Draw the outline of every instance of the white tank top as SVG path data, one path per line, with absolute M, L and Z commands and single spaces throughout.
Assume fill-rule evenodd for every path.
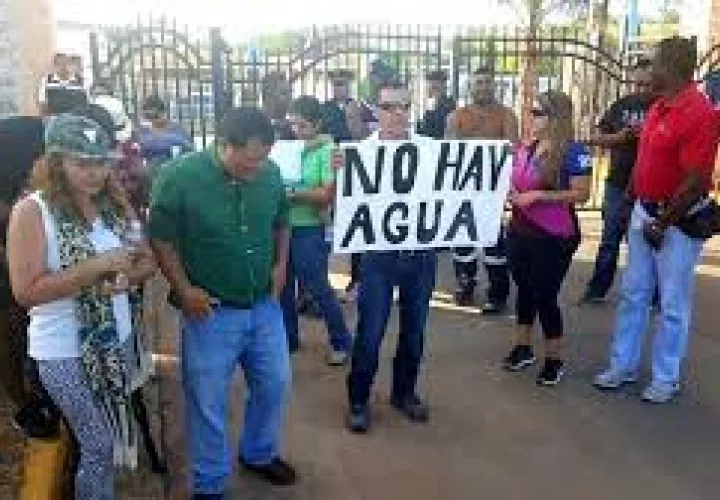
M 79 326 L 73 298 L 66 298 L 31 308 L 29 312 L 30 322 L 28 333 L 28 355 L 34 359 L 43 360 L 74 358 L 80 357 Z M 38 204 L 41 211 L 46 240 L 47 268 L 52 273 L 58 272 L 61 267 L 56 222 L 39 193 L 34 193 L 29 197 Z M 98 217 L 93 223 L 88 236 L 96 251 L 100 253 L 121 247 L 121 240 Z M 112 301 L 119 339 L 121 343 L 127 340 L 131 333 L 131 315 L 128 295 L 124 293 L 113 296 Z

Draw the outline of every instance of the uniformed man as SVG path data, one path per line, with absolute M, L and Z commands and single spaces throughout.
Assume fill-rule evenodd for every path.
M 41 81 L 38 98 L 42 114 L 46 116 L 69 112 L 87 105 L 88 99 L 83 78 L 79 71 L 73 71 L 71 67 L 72 57 L 58 52 L 53 59 L 53 72 L 48 75 Z
M 362 122 L 352 124 L 348 122 L 348 117 L 347 108 L 357 102 L 350 95 L 350 82 L 354 75 L 351 71 L 344 69 L 327 72 L 332 86 L 332 97 L 324 105 L 324 111 L 323 109 L 325 130 L 333 139 L 335 143 L 348 142 L 360 138 Z
M 456 104 L 454 100 L 446 94 L 447 73 L 442 70 L 437 70 L 431 72 L 426 75 L 428 102 L 426 110 L 422 118 L 417 125 L 417 133 L 435 139 L 443 139 L 445 135 L 446 126 L 449 115 L 455 110 Z
M 471 103 L 453 112 L 448 119 L 446 137 L 450 139 L 502 139 L 514 142 L 518 140 L 518 120 L 513 110 L 498 102 L 496 96 L 494 68 L 488 65 L 477 69 L 471 77 Z M 504 309 L 509 292 L 510 281 L 504 242 L 504 229 L 496 246 L 484 249 L 484 263 L 490 284 L 486 300 L 482 310 L 484 314 L 497 314 Z M 478 249 L 470 247 L 456 248 L 453 261 L 458 285 L 456 300 L 460 306 L 473 304 L 478 270 Z

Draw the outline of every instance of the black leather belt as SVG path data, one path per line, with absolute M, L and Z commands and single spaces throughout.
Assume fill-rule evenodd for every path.
M 211 301 L 211 306 L 215 309 L 220 309 L 222 308 L 240 310 L 252 310 L 257 303 L 257 301 L 251 302 L 243 302 L 231 299 L 224 299 L 213 298 Z
M 663 202 L 651 202 L 639 200 L 640 204 L 649 216 L 654 218 L 658 217 L 658 214 L 662 212 L 666 208 L 667 204 Z

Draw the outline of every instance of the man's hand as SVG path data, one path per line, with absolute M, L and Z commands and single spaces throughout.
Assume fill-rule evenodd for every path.
M 646 221 L 643 226 L 643 236 L 646 241 L 651 248 L 656 251 L 659 251 L 662 245 L 664 237 L 664 230 L 657 221 Z
M 206 291 L 200 288 L 194 287 L 188 287 L 180 292 L 181 307 L 184 314 L 190 319 L 201 320 L 207 318 L 212 312 L 212 299 Z
M 331 164 L 334 171 L 341 170 L 344 166 L 344 154 L 342 150 L 337 148 L 333 150 L 331 160 Z
M 279 299 L 286 285 L 287 277 L 287 265 L 284 263 L 279 263 L 274 266 L 272 274 L 272 294 L 274 298 Z

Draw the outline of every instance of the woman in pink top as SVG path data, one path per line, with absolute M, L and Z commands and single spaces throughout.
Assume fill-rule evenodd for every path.
M 533 114 L 533 142 L 518 146 L 514 156 L 510 201 L 512 205 L 512 216 L 508 233 L 508 255 L 512 273 L 518 292 L 516 304 L 518 326 L 513 348 L 503 362 L 507 371 L 519 371 L 535 363 L 532 342 L 535 319 L 539 318 L 545 340 L 544 351 L 545 361 L 537 379 L 538 385 L 553 386 L 559 382 L 564 372 L 563 329 L 562 315 L 558 305 L 558 294 L 580 240 L 579 228 L 573 205 L 586 201 L 590 192 L 591 158 L 584 146 L 574 140 L 572 100 L 563 93 L 552 91 L 539 95 Z

